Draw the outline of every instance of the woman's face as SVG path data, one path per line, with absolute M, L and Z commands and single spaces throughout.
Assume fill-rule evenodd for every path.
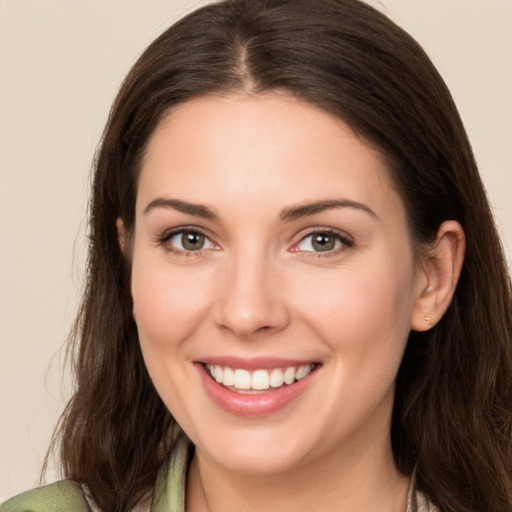
M 312 106 L 283 95 L 269 94 L 252 96 L 204 97 L 180 105 L 160 123 L 150 142 L 143 164 L 138 191 L 131 286 L 141 347 L 152 380 L 163 401 L 197 447 L 198 456 L 222 467 L 247 473 L 278 472 L 328 458 L 390 450 L 389 431 L 395 379 L 425 279 L 413 257 L 402 201 L 390 184 L 386 170 L 378 155 L 339 120 Z

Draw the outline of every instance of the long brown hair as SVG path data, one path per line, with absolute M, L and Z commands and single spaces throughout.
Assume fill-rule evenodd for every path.
M 228 0 L 201 8 L 179 21 L 153 42 L 130 71 L 114 103 L 97 156 L 90 208 L 90 245 L 86 289 L 72 338 L 75 344 L 76 391 L 62 416 L 59 432 L 62 464 L 67 477 L 87 483 L 102 510 L 127 511 L 155 484 L 156 475 L 172 449 L 175 422 L 154 389 L 141 356 L 128 285 L 130 269 L 119 248 L 115 220 L 121 216 L 129 233 L 133 230 L 135 201 L 141 157 L 158 122 L 171 107 L 200 95 L 242 90 L 255 94 L 263 91 L 284 90 L 342 119 L 386 157 L 391 177 L 406 206 L 412 238 L 418 248 L 434 240 L 439 225 L 450 218 L 461 222 L 467 237 L 466 259 L 453 302 L 437 326 L 424 333 L 411 332 L 397 380 L 391 435 L 396 466 L 407 475 L 416 467 L 418 485 L 443 512 L 512 511 L 512 316 L 510 281 L 489 206 L 463 125 L 447 87 L 419 45 L 386 17 L 359 0 Z

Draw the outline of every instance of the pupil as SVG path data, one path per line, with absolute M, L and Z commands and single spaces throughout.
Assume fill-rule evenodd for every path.
M 204 243 L 204 235 L 196 232 L 185 232 L 182 237 L 182 244 L 185 249 L 190 250 L 199 250 L 203 247 Z
M 319 234 L 314 237 L 312 244 L 316 251 L 325 251 L 332 250 L 335 245 L 335 241 L 333 237 L 329 235 L 325 234 Z

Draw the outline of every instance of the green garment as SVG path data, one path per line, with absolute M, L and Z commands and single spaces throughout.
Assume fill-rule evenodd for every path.
M 93 512 L 78 484 L 69 480 L 65 480 L 26 492 L 12 498 L 0 506 L 0 512 Z M 154 500 L 147 512 L 185 512 L 185 493 L 187 472 L 191 457 L 191 442 L 183 435 L 176 443 L 169 462 L 160 473 L 155 488 Z M 414 490 L 414 472 L 413 474 L 408 494 L 406 512 L 439 512 L 423 494 Z
M 89 512 L 91 510 L 85 501 L 78 485 L 68 480 L 65 480 L 26 492 L 12 498 L 0 506 L 0 512 L 51 512 Z
M 92 510 L 85 499 L 80 486 L 75 482 L 68 480 L 63 480 L 58 482 L 26 492 L 12 498 L 0 506 L 0 512 L 88 512 Z M 184 512 L 186 476 L 189 462 L 190 442 L 182 436 L 176 443 L 169 463 L 163 470 L 159 476 L 155 490 L 155 500 L 151 507 L 151 512 Z

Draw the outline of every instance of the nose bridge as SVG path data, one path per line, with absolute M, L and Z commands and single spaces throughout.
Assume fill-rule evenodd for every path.
M 219 297 L 217 308 L 217 322 L 220 327 L 228 329 L 238 337 L 245 338 L 262 331 L 276 331 L 282 329 L 288 322 L 287 308 L 279 289 L 279 282 L 276 264 L 265 249 L 254 245 L 247 244 L 243 247 L 231 251 L 225 262 L 223 285 Z

